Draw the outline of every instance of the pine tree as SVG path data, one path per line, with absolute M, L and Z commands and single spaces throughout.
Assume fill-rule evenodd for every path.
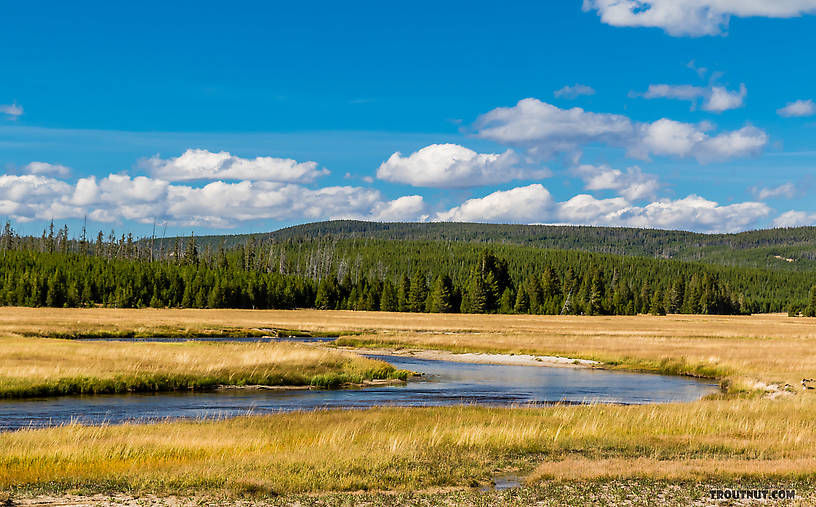
M 423 272 L 417 269 L 414 274 L 411 281 L 408 305 L 411 312 L 424 312 L 426 308 L 426 304 L 429 291 L 428 291 L 426 278 Z
M 396 312 L 399 308 L 396 290 L 391 282 L 387 280 L 384 282 L 380 299 L 380 309 L 383 311 Z
M 398 310 L 401 312 L 410 312 L 410 303 L 409 305 L 411 286 L 411 281 L 406 273 L 402 278 L 399 288 L 398 295 Z
M 453 309 L 451 298 L 452 294 L 452 284 L 450 279 L 445 275 L 439 275 L 436 280 L 430 298 L 431 304 L 430 311 L 434 313 L 450 313 Z
M 598 315 L 602 313 L 602 301 L 603 287 L 598 275 L 595 275 L 589 285 L 587 304 L 587 313 L 590 315 Z
M 525 288 L 523 286 L 518 289 L 514 306 L 514 312 L 518 314 L 525 314 L 529 312 L 530 308 L 530 299 Z
M 651 299 L 649 311 L 652 315 L 666 315 L 666 311 L 664 305 L 664 300 L 663 295 L 660 289 L 654 291 Z
M 501 299 L 500 297 L 498 312 L 504 314 L 508 314 L 513 313 L 514 309 L 514 298 L 512 292 L 510 288 L 506 288 L 502 294 Z
M 804 315 L 808 317 L 816 317 L 816 285 L 811 287 L 809 295 L 809 303 L 804 312 Z
M 468 289 L 466 295 L 466 304 L 463 303 L 464 311 L 468 313 L 473 313 L 477 314 L 486 313 L 488 309 L 488 299 L 487 288 L 482 277 L 478 271 L 474 271 L 471 275 L 468 285 Z

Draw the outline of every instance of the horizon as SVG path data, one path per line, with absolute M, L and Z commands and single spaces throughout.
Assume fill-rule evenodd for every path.
M 116 240 L 123 235 L 132 234 L 135 241 L 143 241 L 152 237 L 166 239 L 195 237 L 197 238 L 260 235 L 270 235 L 281 231 L 314 225 L 342 222 L 383 225 L 456 225 L 533 227 L 574 228 L 616 229 L 623 230 L 694 234 L 706 236 L 730 236 L 778 230 L 812 229 L 816 227 L 811 225 L 803 226 L 785 226 L 749 229 L 736 232 L 701 232 L 683 229 L 665 229 L 642 227 L 594 225 L 588 224 L 546 224 L 542 223 L 532 224 L 472 222 L 415 222 L 407 221 L 399 222 L 395 221 L 390 222 L 350 219 L 333 219 L 299 223 L 283 226 L 265 231 L 247 232 L 238 232 L 226 231 L 201 234 L 195 230 L 190 230 L 186 233 L 160 235 L 158 227 L 154 236 L 152 229 L 148 234 L 136 235 L 132 231 L 125 229 L 118 230 L 114 227 L 107 231 L 100 227 L 95 229 L 87 228 L 85 232 L 89 241 L 101 232 L 106 239 L 113 232 Z M 44 228 L 35 234 L 23 232 L 17 229 L 15 222 L 7 221 L 10 225 L 12 232 L 18 236 L 35 238 L 47 233 L 51 221 L 45 223 Z M 80 240 L 82 228 L 80 225 L 79 230 L 68 227 L 68 238 L 72 241 Z M 53 221 L 54 230 L 58 231 L 67 226 L 67 222 L 59 222 Z
M 816 203 L 813 199 L 816 115 L 809 47 L 816 45 L 816 1 L 747 8 L 736 2 L 674 2 L 675 12 L 659 1 L 621 5 L 604 0 L 545 3 L 526 2 L 498 9 L 486 3 L 414 4 L 409 10 L 366 4 L 340 7 L 334 4 L 272 6 L 249 1 L 229 6 L 203 1 L 194 8 L 148 2 L 136 10 L 94 1 L 79 15 L 70 6 L 48 1 L 48 7 L 15 4 L 7 9 L 0 62 L 11 74 L 0 86 L 0 214 L 25 235 L 38 235 L 52 220 L 78 231 L 87 218 L 88 230 L 126 230 L 144 238 L 156 224 L 171 236 L 265 233 L 296 225 L 338 219 L 396 222 L 541 223 L 718 233 L 816 225 Z

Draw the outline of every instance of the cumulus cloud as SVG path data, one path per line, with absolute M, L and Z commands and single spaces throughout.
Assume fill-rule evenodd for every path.
M 580 108 L 562 109 L 533 98 L 520 100 L 516 106 L 498 108 L 481 115 L 474 124 L 477 136 L 502 143 L 524 147 L 532 154 L 546 157 L 558 152 L 575 152 L 582 146 L 598 143 L 625 148 L 630 156 L 646 160 L 652 155 L 684 158 L 693 157 L 702 163 L 732 158 L 757 155 L 768 142 L 767 133 L 755 127 L 747 126 L 735 131 L 724 132 L 713 136 L 707 133 L 713 128 L 709 123 L 689 124 L 664 118 L 651 123 L 636 123 L 622 115 L 588 112 Z
M 631 201 L 636 201 L 649 198 L 653 199 L 660 185 L 657 178 L 652 175 L 644 174 L 638 166 L 628 167 L 625 172 L 618 169 L 614 169 L 607 165 L 593 165 L 585 164 L 574 168 L 572 172 L 584 181 L 586 190 L 611 190 Z
M 189 149 L 179 157 L 163 159 L 157 155 L 140 161 L 139 166 L 148 171 L 154 176 L 169 181 L 216 180 L 216 179 L 270 181 L 290 183 L 301 182 L 310 182 L 321 176 L 328 174 L 327 170 L 318 168 L 318 164 L 312 161 L 300 162 L 290 159 L 270 157 L 242 158 L 223 151 L 216 153 L 200 149 Z
M 704 163 L 758 155 L 768 142 L 768 136 L 764 131 L 752 126 L 746 126 L 738 130 L 726 132 L 713 136 L 706 134 L 712 127 L 708 123 L 691 124 L 670 120 L 664 118 L 649 124 L 640 124 L 639 129 L 639 136 L 629 148 L 629 154 L 637 158 L 647 159 L 652 155 L 661 155 L 682 158 L 692 157 Z
M 347 218 L 378 220 L 415 220 L 423 218 L 425 205 L 421 196 L 406 196 L 391 200 L 384 199 L 377 189 L 347 186 L 327 187 L 312 189 L 296 184 L 264 181 L 212 182 L 202 187 L 177 184 L 151 177 L 113 174 L 100 178 L 94 176 L 78 179 L 74 184 L 55 178 L 28 174 L 0 176 L 0 213 L 19 221 L 61 219 L 86 217 L 97 222 L 111 222 L 127 220 L 148 223 L 158 218 L 177 225 L 220 227 L 234 227 L 243 221 L 256 220 L 340 219 Z
M 790 182 L 772 188 L 764 187 L 755 187 L 751 189 L 755 197 L 760 200 L 764 200 L 774 198 L 779 198 L 783 197 L 788 198 L 793 198 L 795 194 L 796 190 L 795 186 Z
M 600 199 L 588 194 L 577 195 L 564 202 L 556 202 L 544 186 L 536 184 L 492 193 L 484 197 L 471 199 L 461 205 L 435 215 L 434 221 L 464 221 L 520 223 L 561 223 L 649 228 L 696 230 L 706 232 L 733 232 L 743 230 L 770 214 L 770 208 L 761 202 L 747 202 L 725 205 L 694 195 L 675 200 L 666 199 L 654 201 L 642 206 L 634 205 L 623 197 Z
M 723 87 L 717 86 L 710 87 L 703 109 L 714 112 L 720 112 L 743 107 L 745 98 L 747 94 L 747 90 L 744 84 L 741 84 L 739 90 L 735 91 L 730 91 Z
M 729 90 L 724 87 L 718 86 L 705 87 L 699 86 L 685 85 L 652 84 L 641 96 L 647 99 L 663 98 L 681 100 L 692 102 L 693 109 L 699 100 L 702 100 L 702 108 L 707 111 L 720 113 L 724 111 L 743 107 L 747 91 L 743 83 L 738 90 Z
M 61 204 L 61 198 L 72 191 L 71 185 L 56 179 L 38 175 L 11 175 L 5 174 L 0 176 L 0 214 L 14 218 L 15 220 L 28 221 L 36 219 L 45 220 L 52 218 L 64 218 L 75 217 L 72 207 Z
M 419 195 L 402 196 L 392 201 L 381 202 L 373 206 L 368 216 L 369 219 L 386 222 L 393 221 L 407 221 L 414 220 L 418 218 L 423 219 L 427 216 L 422 213 L 425 211 L 425 205 L 423 197 Z
M 816 12 L 816 0 L 630 0 L 584 0 L 583 7 L 584 11 L 596 11 L 603 23 L 618 27 L 657 27 L 674 36 L 694 36 L 717 35 L 726 33 L 731 16 L 744 17 L 790 18 Z
M 52 175 L 64 177 L 70 175 L 70 168 L 59 164 L 53 164 L 42 162 L 31 162 L 24 167 L 25 172 L 36 175 Z
M 816 114 L 816 104 L 810 99 L 806 100 L 799 100 L 789 103 L 785 106 L 777 110 L 777 115 L 784 117 L 804 117 Z
M 543 217 L 549 217 L 555 203 L 549 191 L 540 184 L 533 184 L 528 186 L 514 188 L 506 191 L 496 191 L 482 198 L 476 198 L 468 200 L 462 204 L 444 212 L 437 213 L 435 219 L 439 221 L 527 223 L 538 221 Z
M 580 84 L 576 84 L 572 86 L 565 86 L 558 90 L 554 91 L 554 96 L 558 98 L 564 98 L 573 99 L 585 95 L 595 95 L 596 91 L 591 87 L 586 85 Z
M 780 215 L 773 221 L 774 227 L 793 227 L 810 226 L 816 224 L 816 213 L 811 213 L 800 211 L 790 210 Z
M 518 167 L 520 160 L 512 150 L 499 154 L 480 154 L 465 147 L 454 144 L 432 144 L 406 157 L 399 152 L 395 153 L 386 161 L 381 164 L 377 171 L 377 177 L 382 180 L 409 184 L 414 186 L 429 187 L 471 187 L 505 182 L 517 179 L 537 178 L 549 176 L 549 172 L 545 170 L 532 170 Z
M 15 103 L 8 105 L 0 105 L 0 113 L 4 114 L 11 119 L 15 119 L 22 115 L 24 111 L 22 107 Z
M 631 139 L 635 131 L 634 125 L 629 118 L 621 115 L 589 112 L 579 107 L 568 109 L 562 109 L 534 98 L 521 99 L 514 107 L 499 107 L 478 117 L 474 125 L 478 136 L 505 144 L 511 144 L 525 147 L 532 152 L 545 156 L 558 152 L 573 151 L 584 145 L 592 143 L 601 143 L 619 146 L 624 145 Z

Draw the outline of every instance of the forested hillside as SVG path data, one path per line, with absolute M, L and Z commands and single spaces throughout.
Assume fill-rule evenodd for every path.
M 135 241 L 131 236 L 97 235 L 96 239 L 71 238 L 67 228 L 45 231 L 42 237 L 19 237 L 8 224 L 0 236 L 0 305 L 65 306 L 102 305 L 128 308 L 139 306 L 277 308 L 309 307 L 335 309 L 488 313 L 486 312 L 563 314 L 705 313 L 728 314 L 787 311 L 809 315 L 816 313 L 816 273 L 709 265 L 701 263 L 497 243 L 492 244 L 430 240 L 340 239 L 329 237 L 265 239 L 250 236 L 232 244 L 197 238 Z
M 328 221 L 294 226 L 269 233 L 252 235 L 257 241 L 269 239 L 280 241 L 291 239 L 370 239 L 461 242 L 488 244 L 500 243 L 550 248 L 703 262 L 715 264 L 801 271 L 816 270 L 816 227 L 806 227 L 751 231 L 735 234 L 702 234 L 683 231 L 578 226 L 514 225 L 463 223 L 384 223 L 353 221 Z M 245 242 L 248 235 L 212 236 L 201 238 L 201 242 L 234 246 Z

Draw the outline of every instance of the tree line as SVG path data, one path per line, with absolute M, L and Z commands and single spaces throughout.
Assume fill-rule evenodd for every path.
M 229 247 L 208 243 L 203 249 L 195 236 L 158 243 L 155 238 L 134 239 L 131 235 L 99 234 L 89 241 L 83 231 L 78 238 L 70 238 L 67 227 L 46 229 L 41 237 L 18 236 L 8 222 L 0 235 L 0 305 L 42 306 L 181 307 L 204 308 L 311 308 L 379 311 L 615 315 L 644 313 L 737 314 L 777 311 L 816 316 L 816 287 L 812 274 L 729 267 L 674 261 L 502 244 L 487 245 L 460 242 L 350 239 L 291 238 L 284 241 L 264 241 L 250 235 L 241 243 Z

